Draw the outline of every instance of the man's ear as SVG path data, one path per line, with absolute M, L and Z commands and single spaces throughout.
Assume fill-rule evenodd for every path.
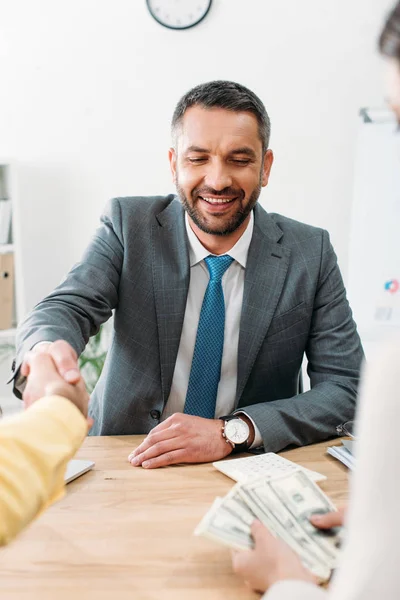
M 171 146 L 168 153 L 172 178 L 174 185 L 176 182 L 176 167 L 177 157 L 175 149 Z
M 272 150 L 269 149 L 265 152 L 263 166 L 262 177 L 261 181 L 262 187 L 265 187 L 268 183 L 271 170 L 274 159 L 274 155 Z

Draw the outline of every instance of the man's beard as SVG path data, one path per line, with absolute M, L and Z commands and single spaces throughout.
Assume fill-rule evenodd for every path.
M 261 189 L 261 177 L 258 185 L 252 192 L 246 205 L 242 206 L 245 195 L 244 190 L 228 187 L 218 192 L 212 188 L 200 187 L 194 189 L 191 193 L 191 199 L 192 203 L 189 202 L 182 188 L 179 183 L 179 178 L 176 179 L 176 187 L 179 199 L 191 219 L 200 230 L 208 234 L 223 236 L 231 234 L 239 228 L 246 219 L 256 204 L 260 195 Z M 216 198 L 220 196 L 228 196 L 235 197 L 239 206 L 234 214 L 227 218 L 222 216 L 220 225 L 212 226 L 196 207 L 196 203 L 201 201 L 198 196 L 207 197 L 211 196 Z

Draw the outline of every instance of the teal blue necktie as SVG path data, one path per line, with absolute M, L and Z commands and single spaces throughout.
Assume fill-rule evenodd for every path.
M 199 321 L 185 404 L 184 413 L 212 419 L 215 417 L 215 410 L 217 394 L 220 377 L 222 356 L 224 340 L 225 314 L 225 304 L 221 281 L 225 272 L 233 261 L 233 258 L 228 255 L 221 256 L 209 256 L 205 259 L 210 275 L 210 279 L 203 300 Z

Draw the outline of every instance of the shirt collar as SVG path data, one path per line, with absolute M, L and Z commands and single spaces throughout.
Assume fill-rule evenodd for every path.
M 251 211 L 248 226 L 234 246 L 226 253 L 239 263 L 244 268 L 246 268 L 247 258 L 250 244 L 252 237 L 254 225 L 254 218 L 253 211 Z M 189 243 L 189 252 L 190 266 L 192 267 L 200 262 L 210 255 L 210 253 L 201 243 L 191 228 L 188 219 L 187 213 L 185 213 L 185 222 Z

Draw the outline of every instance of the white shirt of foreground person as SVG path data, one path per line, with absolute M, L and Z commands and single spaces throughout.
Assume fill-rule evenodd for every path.
M 400 596 L 400 403 L 400 338 L 387 343 L 376 356 L 375 360 L 366 367 L 360 391 L 356 445 L 357 467 L 352 476 L 350 487 L 350 502 L 347 517 L 347 540 L 344 547 L 339 568 L 333 579 L 330 589 L 326 591 L 305 582 L 290 580 L 278 582 L 263 596 L 264 600 L 399 600 Z

